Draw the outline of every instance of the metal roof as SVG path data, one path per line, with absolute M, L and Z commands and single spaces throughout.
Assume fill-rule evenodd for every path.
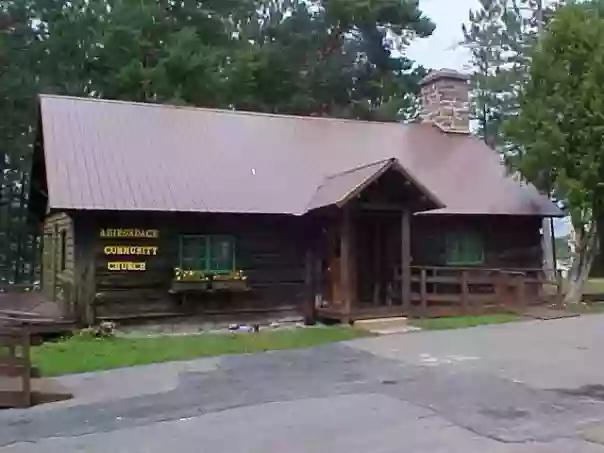
M 49 209 L 167 211 L 288 214 L 298 215 L 329 202 L 336 203 L 380 165 L 393 158 L 409 178 L 440 202 L 442 213 L 503 214 L 558 216 L 563 213 L 531 185 L 523 185 L 507 176 L 498 154 L 478 139 L 464 134 L 446 134 L 430 124 L 403 124 L 289 116 L 43 95 L 40 102 Z

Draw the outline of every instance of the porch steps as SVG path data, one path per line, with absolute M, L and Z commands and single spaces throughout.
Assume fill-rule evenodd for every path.
M 390 317 L 388 318 L 379 318 L 354 321 L 354 327 L 373 333 L 383 335 L 387 334 L 404 333 L 417 330 L 417 328 L 407 324 L 407 317 Z

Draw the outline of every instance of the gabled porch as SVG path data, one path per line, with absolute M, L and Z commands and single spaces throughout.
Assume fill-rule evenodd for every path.
M 314 243 L 309 257 L 312 275 L 308 280 L 312 288 L 313 310 L 316 317 L 351 322 L 358 319 L 398 316 L 438 316 L 463 313 L 480 313 L 486 311 L 501 311 L 537 301 L 545 280 L 541 268 L 536 263 L 540 262 L 540 250 L 528 259 L 509 260 L 501 266 L 489 267 L 490 262 L 482 260 L 466 261 L 459 259 L 456 265 L 441 264 L 435 257 L 440 251 L 430 252 L 430 247 L 440 241 L 429 234 L 446 236 L 449 222 L 441 223 L 434 231 L 423 230 L 431 223 L 414 214 L 444 207 L 439 199 L 414 180 L 396 160 L 388 160 L 359 168 L 327 178 L 319 189 L 311 205 L 314 210 L 311 215 L 323 231 Z M 457 251 L 472 254 L 471 244 L 461 241 Z M 455 222 L 451 221 L 451 229 L 456 231 Z M 527 222 L 526 226 L 532 228 L 533 223 Z

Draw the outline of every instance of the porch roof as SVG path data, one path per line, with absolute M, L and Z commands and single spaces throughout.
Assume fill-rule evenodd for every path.
M 437 206 L 441 208 L 445 206 L 437 197 L 424 187 L 410 175 L 398 161 L 396 158 L 390 158 L 342 172 L 326 177 L 315 193 L 311 201 L 307 207 L 307 211 L 333 205 L 341 207 L 375 181 L 388 170 L 393 170 L 400 173 L 420 191 L 423 195 Z

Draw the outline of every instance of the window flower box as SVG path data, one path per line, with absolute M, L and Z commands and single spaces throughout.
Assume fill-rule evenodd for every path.
M 211 282 L 207 281 L 197 280 L 183 280 L 173 279 L 171 283 L 171 292 L 176 293 L 187 292 L 204 291 L 208 291 L 210 288 Z
M 230 291 L 239 292 L 248 290 L 247 278 L 242 271 L 238 270 L 227 273 L 216 273 L 199 270 L 188 270 L 176 267 L 171 287 L 171 292 L 200 291 Z
M 248 290 L 249 288 L 245 280 L 213 280 L 211 284 L 211 289 L 218 291 L 224 291 L 243 292 Z

